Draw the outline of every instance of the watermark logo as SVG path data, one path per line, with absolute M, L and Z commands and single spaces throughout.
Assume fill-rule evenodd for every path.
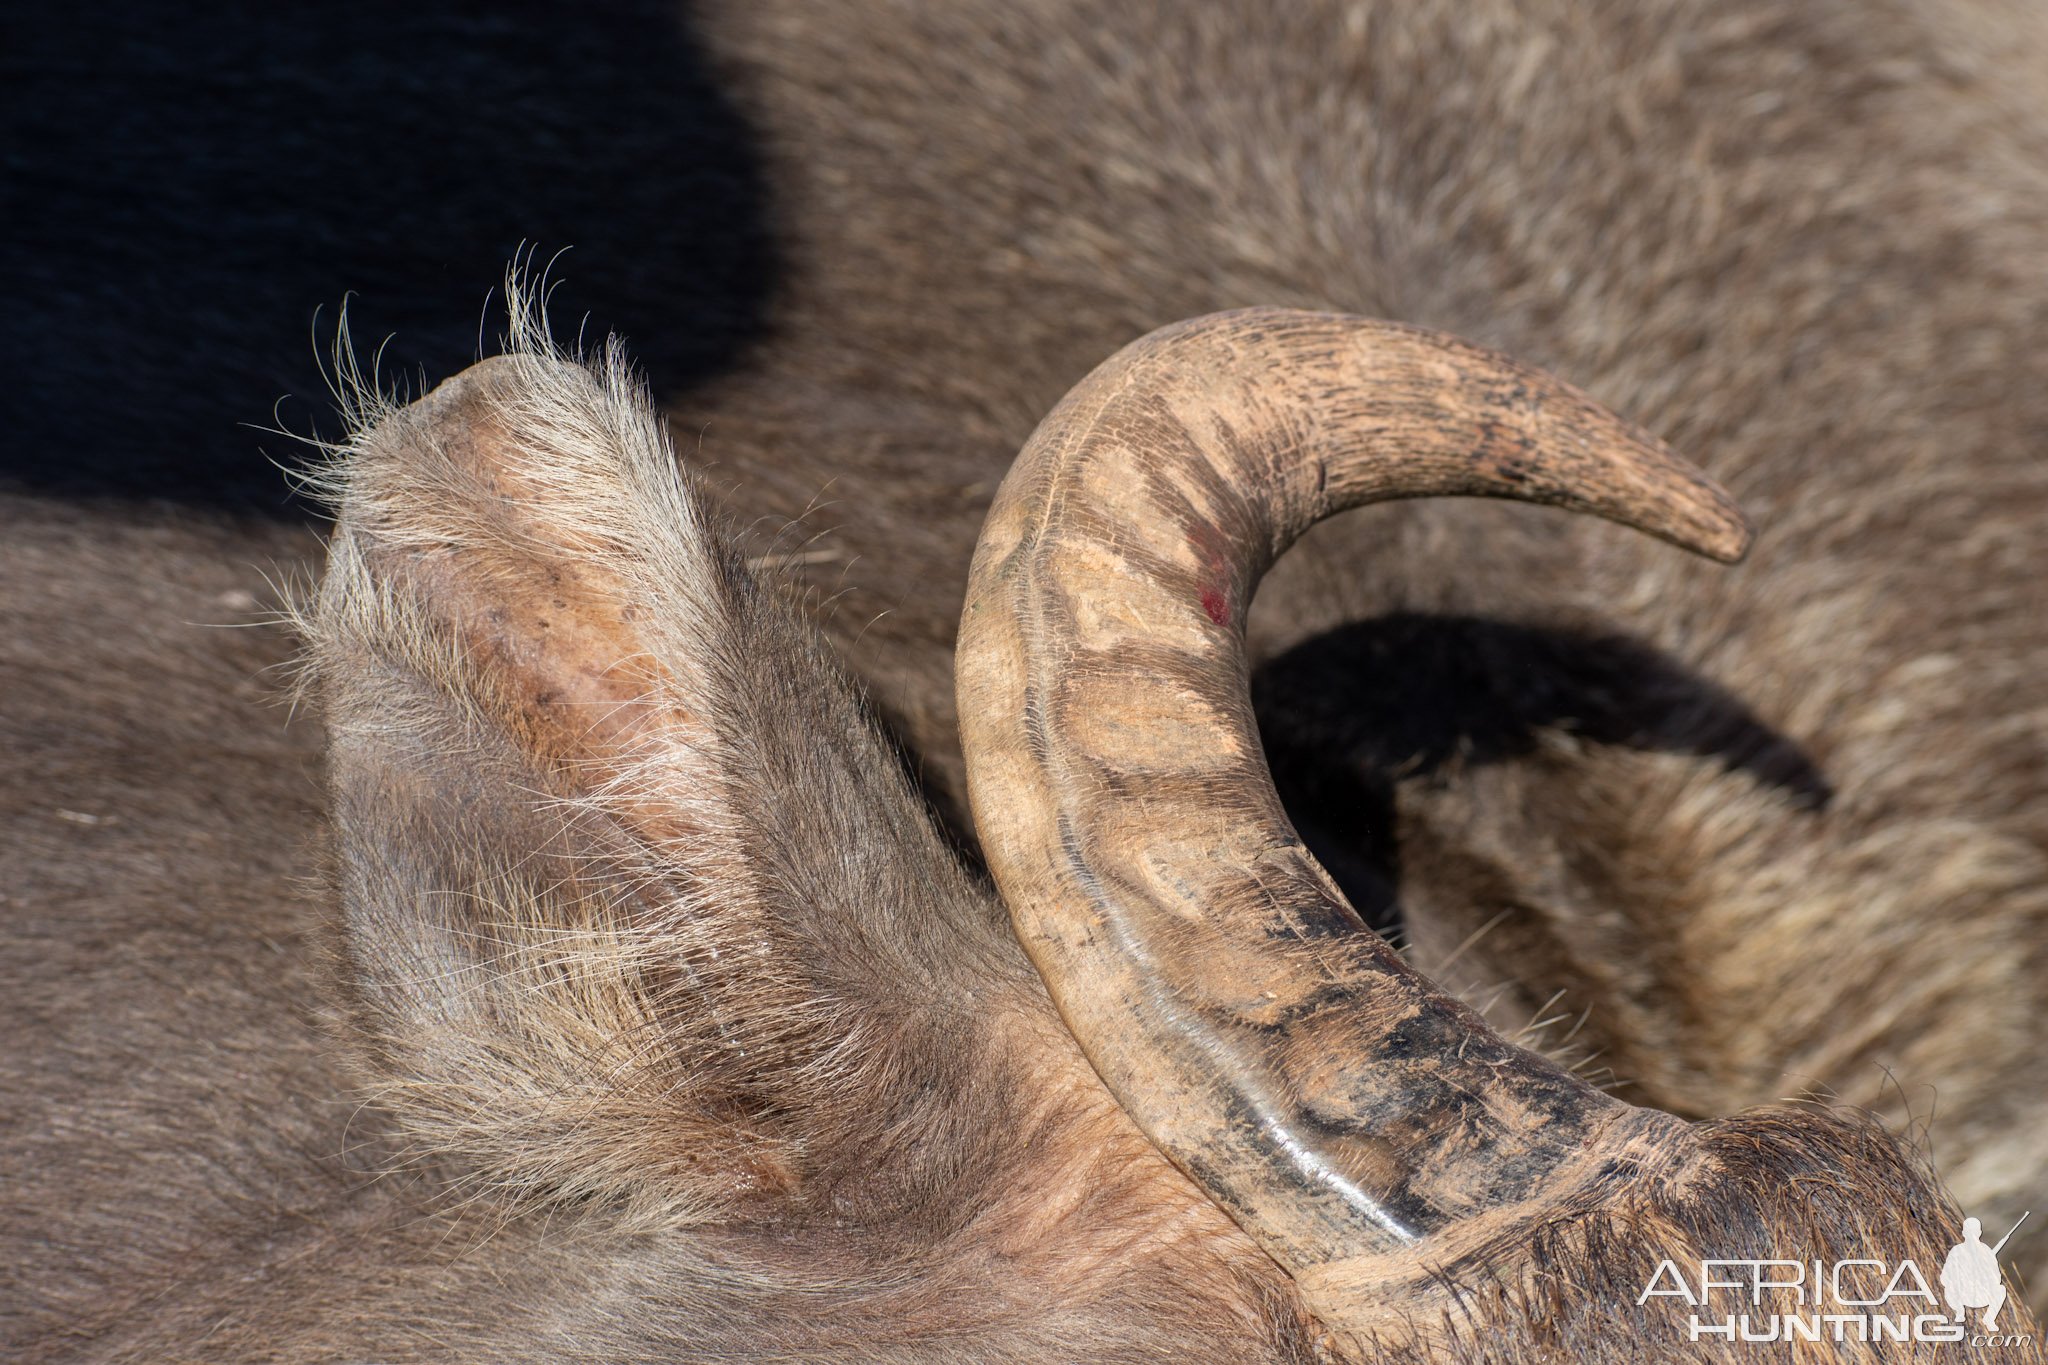
M 1984 1244 L 1979 1219 L 1965 1219 L 1962 1239 L 1949 1251 L 1933 1284 L 1914 1260 L 1851 1259 L 1833 1262 L 1780 1259 L 1706 1259 L 1688 1267 L 1668 1258 L 1660 1262 L 1637 1298 L 1638 1307 L 1657 1299 L 1682 1301 L 1687 1311 L 1683 1330 L 1690 1341 L 1797 1342 L 2020 1342 L 2027 1338 L 1998 1335 L 1997 1320 L 2008 1294 L 1997 1255 L 2029 1215 L 2025 1213 L 1994 1246 Z M 1974 1329 L 1967 1319 L 1973 1313 L 1980 1315 Z
M 1981 1222 L 1970 1216 L 1963 1223 L 1963 1240 L 1948 1252 L 1940 1277 L 1944 1299 L 1958 1322 L 1963 1320 L 1967 1310 L 1983 1310 L 1982 1326 L 1986 1332 L 1995 1332 L 1997 1315 L 2007 1295 L 1997 1255 L 2018 1227 L 2018 1222 L 1996 1246 L 1987 1247 L 1981 1240 Z

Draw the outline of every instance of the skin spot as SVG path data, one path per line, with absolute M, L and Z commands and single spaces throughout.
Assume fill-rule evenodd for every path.
M 1220 589 L 1213 587 L 1203 589 L 1201 597 L 1202 605 L 1212 622 L 1220 626 L 1229 624 L 1229 610 L 1226 597 Z

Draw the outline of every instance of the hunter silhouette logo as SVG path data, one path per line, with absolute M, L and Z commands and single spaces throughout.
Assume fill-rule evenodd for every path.
M 1984 1309 L 1983 1326 L 1986 1331 L 1995 1331 L 1997 1315 L 2007 1295 L 1997 1254 L 2030 1214 L 2028 1210 L 1995 1246 L 1986 1247 L 1981 1240 L 1981 1222 L 1974 1217 L 1966 1218 L 1963 1225 L 1963 1240 L 1948 1252 L 1940 1277 L 1943 1295 L 1956 1321 L 1962 1322 L 1968 1309 Z
M 1681 1331 L 1694 1342 L 1717 1338 L 1733 1342 L 1997 1342 L 1997 1319 L 2008 1293 L 1997 1255 L 2030 1214 L 2024 1214 L 1994 1246 L 1983 1243 L 1979 1219 L 1965 1218 L 1961 1240 L 1947 1254 L 1938 1276 L 1939 1296 L 1916 1261 L 1861 1258 L 1830 1262 L 1792 1259 L 1710 1258 L 1685 1267 L 1670 1259 L 1661 1261 L 1636 1300 L 1639 1307 L 1657 1300 L 1681 1300 L 1685 1306 Z M 1983 1314 L 1974 1335 L 1965 1322 L 1970 1309 Z M 2005 1337 L 2016 1344 L 2027 1337 Z

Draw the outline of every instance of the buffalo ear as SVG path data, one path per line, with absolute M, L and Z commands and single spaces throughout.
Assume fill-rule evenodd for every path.
M 537 344 L 530 328 L 515 337 L 516 353 L 481 363 L 408 406 L 376 408 L 326 477 L 338 515 L 326 575 L 304 624 L 328 723 L 339 892 L 337 938 L 343 1008 L 372 1094 L 413 1154 L 453 1163 L 505 1188 L 655 1202 L 666 1216 L 729 1216 L 735 1203 L 787 1194 L 806 1179 L 806 1137 L 832 1115 L 880 1106 L 891 1075 L 835 1061 L 834 1043 L 903 1025 L 905 988 L 936 991 L 962 975 L 950 959 L 994 957 L 1000 920 L 940 842 L 848 685 L 776 591 L 757 583 L 705 514 L 647 401 L 616 358 L 587 369 Z

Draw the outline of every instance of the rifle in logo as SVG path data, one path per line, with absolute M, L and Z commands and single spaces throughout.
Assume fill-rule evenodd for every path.
M 1964 1219 L 1962 1240 L 1949 1251 L 1940 1276 L 1944 1297 L 1956 1321 L 1963 1321 L 1967 1309 L 1984 1309 L 1983 1327 L 1987 1331 L 1995 1331 L 1997 1314 L 2004 1304 L 2007 1293 L 1997 1258 L 1998 1254 L 2031 1213 L 2029 1209 L 1995 1245 L 1987 1247 L 1981 1241 L 1981 1222 L 1973 1217 Z

